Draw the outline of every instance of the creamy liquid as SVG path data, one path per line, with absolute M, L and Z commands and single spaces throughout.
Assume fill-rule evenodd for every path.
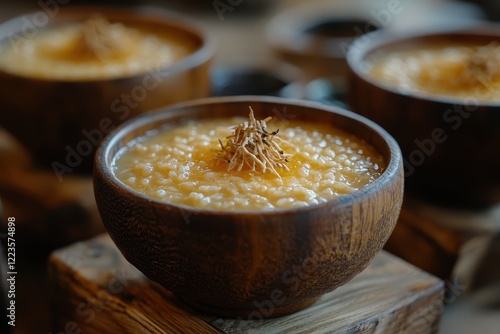
M 234 170 L 228 171 L 228 162 L 215 159 L 216 154 L 211 150 L 219 148 L 218 138 L 224 138 L 232 133 L 231 126 L 246 121 L 242 119 L 219 119 L 186 124 L 178 127 L 161 131 L 153 135 L 138 139 L 130 144 L 115 160 L 114 169 L 116 176 L 128 186 L 151 197 L 171 203 L 217 210 L 264 210 L 268 209 L 298 207 L 321 203 L 344 194 L 348 194 L 369 184 L 380 176 L 385 166 L 382 156 L 372 147 L 363 141 L 338 129 L 323 124 L 288 121 L 280 126 L 280 137 L 289 142 L 281 146 L 290 157 L 289 170 L 277 169 L 281 179 L 270 172 L 253 171 L 248 168 L 238 171 Z M 268 125 L 268 129 L 273 130 L 279 127 L 272 120 Z
M 115 23 L 111 24 L 108 31 L 111 41 L 120 48 L 114 50 L 95 54 L 89 51 L 82 37 L 82 24 L 74 23 L 59 26 L 40 31 L 33 39 L 26 39 L 24 43 L 13 45 L 6 44 L 5 48 L 0 51 L 0 69 L 13 74 L 41 79 L 80 80 L 104 79 L 130 76 L 155 70 L 159 67 L 167 66 L 185 57 L 195 49 L 195 45 L 191 45 L 177 37 L 159 29 L 155 30 L 138 26 L 132 26 Z
M 376 57 L 369 71 L 370 76 L 379 81 L 404 91 L 423 93 L 429 95 L 459 98 L 463 100 L 472 99 L 491 101 L 500 101 L 500 47 L 494 44 L 486 45 L 456 44 L 445 45 L 439 44 L 429 44 L 402 51 L 394 52 Z M 478 57 L 476 52 L 481 47 L 482 53 Z

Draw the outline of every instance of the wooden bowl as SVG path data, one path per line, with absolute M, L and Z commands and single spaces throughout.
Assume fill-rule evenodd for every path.
M 320 296 L 347 282 L 365 268 L 384 244 L 393 230 L 402 204 L 403 184 L 402 158 L 396 142 L 380 127 L 354 113 L 316 103 L 272 97 L 243 96 L 205 99 L 175 105 L 157 113 L 143 115 L 121 126 L 102 142 L 96 154 L 94 176 L 95 198 L 103 221 L 110 235 L 127 260 L 152 280 L 157 282 L 192 306 L 222 316 L 251 316 L 256 313 L 263 317 L 278 316 L 296 311 L 310 305 Z M 323 123 L 331 123 L 366 140 L 380 151 L 388 165 L 384 173 L 374 182 L 358 191 L 324 203 L 301 208 L 270 211 L 240 211 L 224 212 L 170 204 L 149 198 L 132 189 L 117 179 L 110 166 L 117 152 L 135 138 L 142 136 L 148 131 L 187 120 L 245 115 L 250 104 L 257 118 L 267 116 L 272 110 L 287 111 L 281 116 Z
M 500 103 L 483 101 L 477 99 L 465 101 L 459 99 L 398 90 L 383 82 L 371 78 L 367 73 L 367 64 L 378 54 L 414 47 L 428 43 L 470 42 L 486 45 L 493 41 L 500 41 L 500 33 L 498 28 L 481 27 L 472 29 L 425 33 L 410 35 L 367 35 L 353 44 L 348 55 L 348 62 L 350 67 L 349 102 L 352 109 L 378 123 L 396 138 L 403 152 L 407 192 L 422 199 L 445 205 L 473 207 L 489 205 L 500 202 L 500 150 Z
M 363 34 L 379 29 L 378 23 L 367 13 L 351 2 L 343 2 L 321 1 L 319 2 L 296 6 L 279 14 L 270 21 L 267 30 L 268 42 L 279 58 L 300 68 L 303 72 L 304 80 L 308 81 L 323 77 L 347 77 L 348 69 L 346 58 L 347 50 L 354 39 Z
M 41 165 L 53 169 L 59 176 L 76 171 L 91 172 L 93 154 L 98 143 L 110 130 L 125 120 L 149 110 L 177 102 L 210 95 L 210 82 L 208 72 L 209 63 L 214 53 L 213 41 L 201 28 L 183 18 L 159 11 L 132 9 L 121 9 L 110 7 L 70 7 L 61 8 L 52 18 L 46 13 L 42 11 L 16 18 L 0 25 L 0 48 L 35 37 L 44 29 L 67 23 L 85 21 L 97 12 L 112 22 L 118 22 L 143 25 L 154 29 L 159 32 L 167 32 L 194 46 L 194 51 L 187 56 L 170 65 L 153 69 L 146 73 L 107 79 L 71 80 L 41 79 L 13 74 L 0 70 L 0 102 L 2 109 L 0 116 L 0 123 L 27 147 Z M 48 24 L 43 25 L 37 23 L 44 14 Z

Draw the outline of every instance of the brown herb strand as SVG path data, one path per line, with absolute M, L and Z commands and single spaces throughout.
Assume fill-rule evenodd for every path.
M 257 171 L 259 167 L 261 172 L 269 171 L 281 179 L 281 177 L 275 168 L 280 168 L 286 170 L 290 170 L 286 164 L 289 162 L 288 156 L 276 141 L 284 142 L 284 140 L 277 136 L 279 129 L 272 132 L 267 131 L 267 124 L 273 117 L 268 117 L 262 120 L 257 120 L 251 107 L 250 106 L 249 121 L 248 120 L 234 127 L 233 134 L 227 137 L 225 143 L 219 138 L 220 150 L 213 150 L 217 155 L 217 160 L 228 162 L 228 171 L 235 169 L 240 172 L 246 165 L 253 171 Z
M 468 51 L 466 59 L 467 63 L 463 75 L 463 79 L 471 82 L 475 82 L 481 84 L 487 88 L 491 82 L 493 76 L 497 74 L 500 70 L 500 59 L 498 56 L 500 49 L 499 45 L 495 40 L 488 45 L 475 47 Z
M 86 46 L 97 57 L 102 60 L 113 57 L 117 53 L 121 52 L 120 40 L 115 36 L 115 32 L 111 23 L 103 16 L 99 14 L 95 14 L 82 25 L 82 36 Z

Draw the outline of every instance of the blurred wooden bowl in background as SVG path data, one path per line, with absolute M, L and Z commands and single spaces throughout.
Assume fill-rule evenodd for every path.
M 4 64 L 0 70 L 0 103 L 2 110 L 0 114 L 0 123 L 26 147 L 42 167 L 53 169 L 59 177 L 75 171 L 90 172 L 93 154 L 100 140 L 114 127 L 126 120 L 145 111 L 177 102 L 210 95 L 208 67 L 214 52 L 213 40 L 195 24 L 182 18 L 158 10 L 124 9 L 109 7 L 70 7 L 61 8 L 53 17 L 41 11 L 13 19 L 0 25 L 0 51 L 4 54 L 13 47 L 14 59 L 22 44 L 33 42 L 51 28 L 56 28 L 77 22 L 84 22 L 96 14 L 101 15 L 112 24 L 118 22 L 136 29 L 143 27 L 157 34 L 159 38 L 171 38 L 181 45 L 185 45 L 189 52 L 171 62 L 156 66 L 152 64 L 150 69 L 129 74 L 93 77 L 84 71 L 80 80 L 76 74 L 67 78 L 56 77 L 57 68 L 53 69 L 54 77 L 31 76 L 13 69 L 13 63 Z M 39 23 L 44 13 L 47 24 Z M 109 40 L 104 43 L 115 43 L 120 46 L 120 41 Z
M 398 88 L 386 81 L 374 78 L 369 72 L 373 67 L 374 61 L 384 56 L 408 50 L 418 51 L 427 46 L 431 48 L 449 45 L 470 45 L 479 47 L 492 46 L 500 41 L 500 31 L 493 26 L 472 29 L 399 35 L 367 35 L 353 44 L 348 55 L 348 60 L 351 71 L 349 90 L 350 94 L 349 102 L 353 110 L 371 119 L 383 127 L 396 138 L 403 151 L 406 181 L 406 190 L 414 196 L 436 203 L 458 207 L 472 207 L 493 205 L 500 202 L 500 151 L 498 147 L 500 140 L 500 94 L 491 99 L 482 99 L 480 94 L 474 92 L 472 97 L 446 96 L 433 92 L 424 93 L 408 87 Z M 449 78 L 443 81 L 443 85 L 449 84 L 454 85 L 461 79 L 452 71 Z M 437 69 L 445 66 L 441 64 L 428 70 L 429 76 L 436 75 Z M 395 79 L 404 74 L 403 70 L 392 73 Z M 470 60 L 470 66 L 474 66 L 474 60 Z M 409 60 L 406 69 L 411 68 Z M 460 46 L 455 50 L 461 50 Z

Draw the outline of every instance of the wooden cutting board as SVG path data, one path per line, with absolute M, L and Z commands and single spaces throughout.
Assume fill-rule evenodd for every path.
M 299 312 L 278 318 L 263 319 L 257 314 L 251 319 L 224 319 L 198 312 L 183 304 L 170 292 L 150 281 L 124 259 L 106 233 L 88 241 L 76 243 L 52 253 L 48 264 L 54 293 L 52 297 L 54 333 L 232 333 L 420 333 L 436 333 L 442 308 L 444 286 L 442 281 L 384 251 L 380 252 L 369 266 L 351 281 L 334 291 L 321 297 L 315 304 Z

